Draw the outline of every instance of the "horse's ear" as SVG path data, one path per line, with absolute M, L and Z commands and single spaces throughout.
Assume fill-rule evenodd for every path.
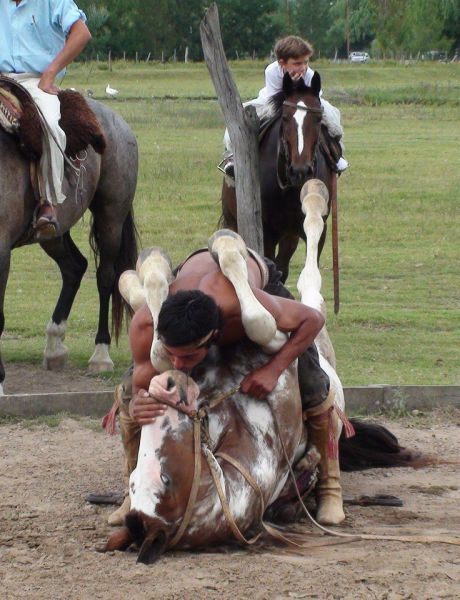
M 125 527 L 112 534 L 105 545 L 100 551 L 105 552 L 113 551 L 118 550 L 122 551 L 127 549 L 132 543 L 133 539 L 128 529 Z
M 166 535 L 162 530 L 160 532 L 151 534 L 146 537 L 140 549 L 137 562 L 148 565 L 154 563 L 165 551 L 167 547 L 168 539 Z
M 293 80 L 288 72 L 287 71 L 284 75 L 283 80 L 283 92 L 288 96 L 292 94 L 294 86 Z
M 321 78 L 318 72 L 316 70 L 311 81 L 311 87 L 314 94 L 319 97 L 319 96 L 321 89 Z

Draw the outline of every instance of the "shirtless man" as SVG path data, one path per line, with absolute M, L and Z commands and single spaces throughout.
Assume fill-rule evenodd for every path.
M 333 461 L 328 455 L 329 434 L 331 406 L 329 400 L 329 379 L 319 366 L 318 355 L 313 341 L 323 326 L 324 319 L 321 313 L 294 300 L 288 291 L 279 283 L 279 274 L 272 263 L 250 254 L 246 260 L 249 284 L 257 300 L 275 318 L 277 330 L 289 334 L 286 343 L 275 353 L 267 356 L 267 363 L 243 377 L 240 387 L 241 392 L 263 399 L 274 389 L 281 374 L 298 357 L 299 386 L 310 441 L 315 444 L 322 458 L 320 466 L 319 517 L 323 523 L 340 522 L 344 518 L 342 505 L 337 456 Z M 194 375 L 192 370 L 204 361 L 212 345 L 225 346 L 247 338 L 242 321 L 240 303 L 233 286 L 221 271 L 219 266 L 209 251 L 200 251 L 187 259 L 176 271 L 176 277 L 169 288 L 169 296 L 164 302 L 158 316 L 157 333 L 171 367 Z M 120 402 L 120 421 L 127 464 L 126 468 L 128 476 L 136 465 L 141 426 L 152 422 L 165 412 L 156 380 L 151 383 L 153 377 L 160 373 L 151 362 L 151 349 L 154 335 L 152 315 L 146 303 L 136 312 L 130 327 L 130 343 L 134 362 L 131 393 L 127 393 L 125 402 Z M 109 517 L 109 524 L 120 525 L 129 509 L 129 496 L 122 506 Z

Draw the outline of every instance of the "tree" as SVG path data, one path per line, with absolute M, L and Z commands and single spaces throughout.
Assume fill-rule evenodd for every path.
M 259 56 L 267 56 L 280 32 L 279 22 L 277 16 L 278 4 L 277 0 L 252 0 L 248 2 L 244 0 L 217 0 L 223 42 L 227 56 L 231 58 L 250 56 L 255 52 Z

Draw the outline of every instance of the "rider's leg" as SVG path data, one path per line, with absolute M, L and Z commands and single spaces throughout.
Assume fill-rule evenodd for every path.
M 345 517 L 343 510 L 340 482 L 340 472 L 338 459 L 330 458 L 330 454 L 338 457 L 337 442 L 340 432 L 340 424 L 336 418 L 335 410 L 331 413 L 334 398 L 330 390 L 330 384 L 329 377 L 320 366 L 318 352 L 314 343 L 298 358 L 298 373 L 300 390 L 307 431 L 308 441 L 315 445 L 321 457 L 319 468 L 318 484 L 316 490 L 318 506 L 317 520 L 323 524 L 336 524 L 341 522 Z M 281 275 L 272 261 L 265 258 L 269 273 L 269 282 L 264 289 L 267 293 L 282 297 L 294 299 L 292 295 L 282 284 Z
M 323 98 L 321 98 L 321 104 L 324 110 L 322 121 L 326 127 L 331 137 L 338 139 L 343 152 L 344 152 L 343 135 L 344 135 L 343 128 L 341 124 L 341 118 L 340 111 L 329 102 Z M 344 171 L 348 166 L 348 162 L 342 155 L 336 164 L 338 172 Z
M 59 100 L 57 95 L 43 92 L 38 86 L 40 80 L 34 75 L 20 74 L 15 77 L 27 90 L 35 101 L 47 125 L 47 133 L 43 141 L 43 150 L 39 167 L 44 186 L 43 198 L 40 199 L 40 206 L 36 221 L 36 228 L 45 228 L 50 231 L 57 230 L 58 226 L 54 205 L 62 203 L 66 198 L 62 191 L 64 176 L 64 153 L 66 145 L 66 135 L 59 125 L 59 121 L 61 117 Z
M 329 378 L 321 368 L 311 348 L 299 358 L 299 382 L 308 441 L 316 447 L 321 457 L 319 467 L 318 483 L 316 487 L 317 504 L 318 508 L 316 517 L 318 522 L 325 525 L 337 525 L 345 519 L 340 481 L 340 472 L 338 452 L 338 441 L 341 430 L 341 424 L 334 406 L 335 394 L 334 390 L 329 388 Z

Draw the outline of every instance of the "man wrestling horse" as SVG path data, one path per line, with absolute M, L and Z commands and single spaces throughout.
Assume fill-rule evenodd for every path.
M 339 433 L 339 421 L 333 410 L 333 398 L 329 391 L 329 378 L 319 365 L 318 354 L 313 341 L 324 325 L 324 318 L 318 310 L 295 301 L 280 282 L 280 275 L 272 263 L 247 248 L 239 235 L 226 229 L 213 235 L 209 242 L 209 249 L 199 250 L 186 259 L 173 273 L 168 259 L 163 252 L 155 248 L 144 251 L 139 258 L 137 272 L 126 272 L 120 279 L 120 292 L 131 305 L 138 309 L 130 326 L 130 341 L 134 363 L 132 390 L 120 404 L 120 420 L 125 450 L 128 476 L 136 466 L 141 426 L 152 423 L 168 409 L 162 401 L 168 391 L 160 389 L 156 375 L 171 368 L 193 374 L 206 357 L 212 346 L 224 347 L 249 338 L 265 350 L 266 362 L 245 376 L 240 383 L 240 391 L 262 400 L 273 391 L 282 375 L 294 360 L 298 359 L 299 384 L 304 418 L 310 442 L 316 446 L 321 456 L 317 496 L 318 505 L 317 520 L 324 524 L 339 524 L 344 518 L 336 443 Z M 109 522 L 114 525 L 121 524 L 130 508 L 130 501 L 128 496 L 122 506 L 110 516 Z

